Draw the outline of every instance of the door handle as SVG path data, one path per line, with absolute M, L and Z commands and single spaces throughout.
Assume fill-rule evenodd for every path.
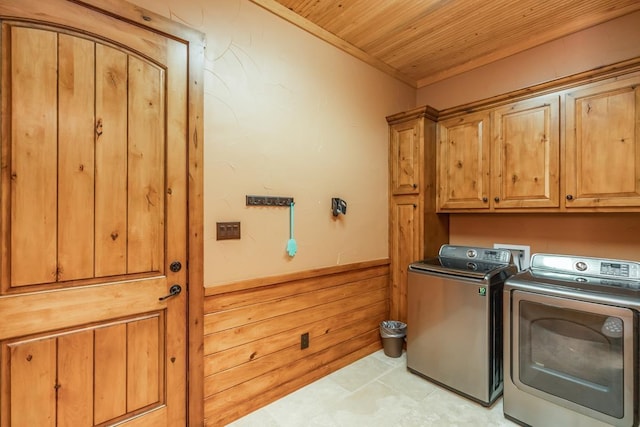
M 175 296 L 181 293 L 182 289 L 180 285 L 176 284 L 175 284 L 171 286 L 169 290 L 169 294 L 159 298 L 159 301 L 162 301 L 174 296 Z

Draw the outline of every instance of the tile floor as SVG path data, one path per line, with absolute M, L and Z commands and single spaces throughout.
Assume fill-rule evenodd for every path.
M 487 408 L 451 392 L 407 371 L 405 354 L 398 358 L 389 358 L 380 350 L 341 369 L 230 424 L 234 427 L 305 427 L 309 426 L 326 427 L 420 427 L 429 426 L 450 427 L 517 426 L 503 417 L 501 398 L 492 407 Z

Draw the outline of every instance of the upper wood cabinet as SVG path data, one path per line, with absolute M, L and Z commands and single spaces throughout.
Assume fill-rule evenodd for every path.
M 390 125 L 389 129 L 390 135 L 390 170 L 391 192 L 396 195 L 405 194 L 415 194 L 419 193 L 420 177 L 422 150 L 421 146 L 424 129 L 423 120 L 416 119 Z
M 478 112 L 438 122 L 437 132 L 439 144 L 438 163 L 438 206 L 439 210 L 456 209 L 483 209 L 489 207 L 488 197 L 489 193 L 490 155 L 490 115 L 485 112 Z
M 438 124 L 439 146 L 439 209 L 443 211 L 466 209 L 480 209 L 487 210 L 559 207 L 559 96 L 547 96 L 510 104 L 491 110 L 475 112 L 443 121 Z
M 566 96 L 566 166 L 564 175 L 566 208 L 619 208 L 640 206 L 640 74 L 635 76 L 592 86 L 570 92 Z
M 559 207 L 559 163 L 560 151 L 559 96 L 549 96 L 511 104 L 492 111 L 492 130 L 491 201 L 493 208 L 522 208 Z
M 640 211 L 640 57 L 630 60 L 468 104 L 432 113 L 436 127 L 437 162 L 436 213 L 481 212 L 591 212 Z M 410 127 L 416 125 L 405 121 L 391 132 L 393 150 L 391 164 L 393 194 L 421 193 L 412 190 L 414 181 L 409 180 L 408 171 L 419 169 L 409 161 L 416 149 L 413 139 L 419 130 Z M 395 116 L 408 115 L 410 111 Z

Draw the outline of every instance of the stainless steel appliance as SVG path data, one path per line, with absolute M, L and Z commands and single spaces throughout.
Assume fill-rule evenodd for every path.
M 638 321 L 640 309 L 640 263 L 636 262 L 562 255 L 536 254 L 532 257 L 530 269 L 509 278 L 504 287 L 505 350 L 504 413 L 507 418 L 530 426 L 638 426 Z
M 502 292 L 504 280 L 517 271 L 509 250 L 445 245 L 440 248 L 439 256 L 411 264 L 408 273 L 407 368 L 413 372 L 487 406 L 493 403 L 501 394 L 503 381 L 502 304 Z

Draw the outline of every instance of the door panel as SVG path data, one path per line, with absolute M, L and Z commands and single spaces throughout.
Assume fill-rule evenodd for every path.
M 3 159 L 11 158 L 11 197 L 10 268 L 3 270 L 3 288 L 7 289 L 6 282 L 10 273 L 10 287 L 50 282 L 56 278 L 56 234 L 57 114 L 57 38 L 55 32 L 24 28 L 3 26 L 3 44 L 11 53 L 11 63 L 3 67 L 3 73 L 7 74 L 11 87 L 10 109 L 14 118 L 9 124 L 5 119 L 3 125 L 11 130 L 11 143 L 3 142 Z M 8 39 L 12 45 L 6 46 Z
M 58 187 L 57 280 L 62 281 L 92 278 L 94 273 L 94 139 L 94 97 L 95 87 L 94 58 L 95 42 L 64 34 L 58 36 L 58 118 L 58 160 L 57 171 Z
M 159 318 L 157 317 L 141 320 L 127 324 L 127 411 L 135 410 L 159 401 L 163 390 L 161 386 L 159 361 L 162 351 L 161 347 Z
M 119 50 L 97 43 L 95 56 L 96 62 L 96 136 L 95 153 L 96 161 L 101 167 L 96 170 L 95 197 L 95 273 L 97 277 L 125 274 L 127 270 L 126 226 L 127 222 L 127 86 L 127 55 Z
M 2 358 L 0 426 L 21 425 L 84 426 L 120 424 L 127 425 L 185 425 L 186 415 L 186 293 L 162 300 L 173 283 L 186 288 L 187 266 L 187 45 L 62 0 L 52 0 L 45 5 L 28 0 L 24 7 L 11 13 L 27 14 L 20 22 L 2 21 L 2 109 L 11 113 L 2 115 L 2 204 L 1 208 L 2 268 L 0 272 L 0 346 Z M 27 13 L 36 11 L 62 26 L 29 23 Z M 185 267 L 174 273 L 165 266 L 177 260 Z M 0 5 L 0 12 L 6 13 L 13 5 Z M 98 28 L 105 38 L 93 35 Z M 135 49 L 124 48 L 130 40 Z
M 582 143 L 581 150 L 578 156 L 582 163 L 582 170 L 594 171 L 593 163 L 600 160 L 609 165 L 616 165 L 616 174 L 606 176 L 583 173 L 584 178 L 581 182 L 584 194 L 614 193 L 618 192 L 627 193 L 636 191 L 636 169 L 628 166 L 627 159 L 634 158 L 635 115 L 634 111 L 636 94 L 632 87 L 625 91 L 586 98 L 577 102 L 576 115 L 581 126 L 580 143 Z M 617 126 L 612 126 L 611 117 L 618 118 Z M 617 149 L 610 148 L 613 144 Z M 603 144 L 604 140 L 609 144 Z M 632 162 L 628 165 L 634 166 Z
M 119 324 L 95 330 L 95 350 L 96 354 L 94 365 L 95 390 L 94 401 L 94 423 L 99 424 L 115 418 L 120 414 L 125 413 L 127 405 L 126 398 L 126 365 L 127 355 L 126 324 Z
M 492 133 L 494 137 L 492 152 L 492 195 L 495 209 L 510 208 L 559 207 L 559 164 L 560 152 L 559 97 L 549 96 L 512 104 L 496 109 L 493 113 L 493 124 Z
M 566 97 L 567 112 L 566 161 L 565 173 L 567 208 L 578 207 L 631 207 L 640 205 L 640 86 L 640 77 L 636 76 L 609 83 L 596 85 L 568 93 Z
M 25 51 L 37 57 L 42 42 L 49 40 L 53 31 L 16 27 L 9 32 L 13 42 L 11 57 L 17 56 L 20 63 L 12 67 L 11 81 L 18 89 L 12 98 L 21 108 L 15 108 L 11 125 L 16 131 L 10 148 L 13 154 L 12 195 L 16 202 L 11 205 L 12 225 L 12 253 L 27 254 L 12 257 L 11 269 L 13 276 L 11 287 L 44 284 L 96 277 L 94 262 L 103 271 L 122 274 L 160 272 L 165 246 L 164 214 L 165 150 L 165 116 L 164 71 L 157 65 L 128 54 L 123 76 L 126 96 L 123 115 L 108 118 L 96 116 L 93 104 L 104 105 L 100 97 L 103 92 L 95 94 L 95 81 L 104 76 L 96 74 L 94 52 L 105 53 L 109 62 L 113 49 L 81 38 L 60 33 L 55 44 L 59 52 L 57 62 L 55 52 L 47 63 L 44 74 L 60 75 L 55 80 L 45 79 L 45 84 L 60 88 L 52 103 L 47 98 L 41 103 L 40 92 L 27 93 L 19 88 L 31 84 L 25 78 L 39 77 L 35 69 L 25 74 L 23 69 L 34 66 L 22 55 Z M 115 262 L 125 270 L 103 268 L 107 263 L 94 257 L 94 240 L 124 242 L 116 248 L 116 256 L 126 252 L 126 264 Z M 110 177 L 100 173 L 103 165 L 112 173 L 122 172 L 123 182 L 116 182 L 116 209 L 107 209 L 107 213 L 114 215 L 114 228 L 102 225 L 111 218 L 101 214 L 99 223 L 95 224 L 94 206 L 97 198 L 100 208 L 109 205 L 112 198 Z M 41 130 L 33 131 L 33 126 L 26 127 L 18 111 L 29 111 L 42 103 L 55 111 L 42 111 L 54 118 Z M 114 143 L 115 156 L 101 156 L 95 164 L 96 149 Z M 33 217 L 21 213 L 34 203 L 39 207 Z M 117 130 L 124 129 L 125 133 L 118 132 L 110 141 L 101 137 L 111 135 L 111 126 Z M 40 271 L 34 268 L 43 258 L 49 267 Z M 101 175 L 101 186 L 95 188 L 95 172 Z M 108 249 L 98 254 L 113 258 Z M 40 171 L 34 179 L 30 171 Z M 27 140 L 22 138 L 22 133 L 32 137 Z M 96 239 L 95 232 L 105 233 Z M 40 139 L 42 133 L 52 137 Z M 38 231 L 34 236 L 31 232 L 35 227 Z
M 161 366 L 164 353 L 162 342 L 164 318 L 162 312 L 125 320 L 115 324 L 100 325 L 77 332 L 66 332 L 56 335 L 41 336 L 23 341 L 12 341 L 7 344 L 10 352 L 11 372 L 11 392 L 12 402 L 10 410 L 11 425 L 51 425 L 76 427 L 118 422 L 147 409 L 162 409 L 164 405 L 163 381 L 164 371 Z M 35 408 L 45 407 L 36 415 L 29 414 Z
M 395 265 L 391 279 L 392 293 L 391 298 L 390 317 L 406 323 L 407 305 L 407 272 L 409 264 L 423 257 L 421 240 L 421 223 L 419 219 L 421 214 L 421 209 L 418 196 L 399 196 L 391 199 L 391 234 L 397 237 L 391 242 L 390 253 Z
M 93 390 L 94 332 L 89 330 L 69 335 L 64 335 L 58 338 L 58 351 L 57 358 L 58 376 L 61 387 L 58 388 L 58 426 L 66 426 L 70 427 L 81 426 L 89 426 L 93 424 L 92 398 Z
M 55 339 L 46 339 L 44 340 L 9 346 L 11 367 L 10 371 L 11 379 L 10 389 L 11 407 L 11 426 L 55 426 L 55 395 L 56 365 L 55 350 L 56 344 Z M 38 406 L 33 406 L 36 401 Z
M 164 146 L 157 143 L 164 139 L 163 80 L 163 72 L 152 64 L 130 56 L 128 67 L 129 72 L 128 85 L 128 131 L 129 135 L 128 170 L 128 198 L 127 269 L 128 273 L 160 271 L 160 261 L 164 252 L 164 236 L 162 220 L 164 213 L 164 160 L 163 156 Z
M 438 123 L 439 152 L 438 157 L 439 182 L 438 187 L 438 209 L 442 210 L 451 209 L 465 209 L 488 208 L 490 157 L 490 122 L 488 113 L 470 113 L 460 118 L 454 118 Z
M 403 123 L 395 124 L 390 127 L 391 159 L 391 190 L 393 195 L 404 194 L 415 194 L 420 191 L 419 187 L 421 158 L 420 143 L 422 135 L 422 119 L 419 119 Z

